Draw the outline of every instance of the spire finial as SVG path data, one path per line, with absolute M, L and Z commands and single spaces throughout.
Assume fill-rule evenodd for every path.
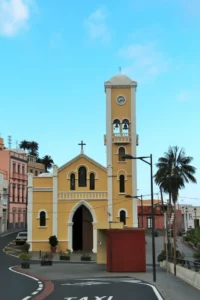
M 86 145 L 82 140 L 81 143 L 77 144 L 81 146 L 81 154 L 84 154 L 83 146 Z

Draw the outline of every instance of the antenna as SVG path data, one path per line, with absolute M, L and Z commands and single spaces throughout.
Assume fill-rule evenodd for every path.
M 9 149 L 11 149 L 12 143 L 12 138 L 10 134 L 8 137 L 8 143 Z

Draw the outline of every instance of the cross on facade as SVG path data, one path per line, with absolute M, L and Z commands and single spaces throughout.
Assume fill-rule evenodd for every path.
M 82 140 L 81 143 L 77 144 L 81 146 L 81 154 L 83 154 L 84 153 L 83 146 L 86 145 Z

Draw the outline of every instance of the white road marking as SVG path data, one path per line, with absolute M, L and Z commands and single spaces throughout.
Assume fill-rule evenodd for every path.
M 64 286 L 66 285 L 71 286 L 85 286 L 96 285 L 107 284 L 111 284 L 107 282 L 98 282 L 94 281 L 90 281 L 88 282 L 80 282 L 70 283 L 60 284 Z
M 128 283 L 142 283 L 141 280 L 121 280 L 121 282 Z
M 4 237 L 15 233 L 18 234 L 16 233 L 20 232 L 20 230 L 15 232 L 11 232 L 3 235 L 0 237 Z
M 139 283 L 141 284 L 149 286 L 152 288 L 158 300 L 164 300 L 164 299 L 158 291 L 157 289 L 154 285 L 147 283 Z
M 26 277 L 34 280 L 38 282 L 38 286 L 37 290 L 32 293 L 31 295 L 35 295 L 39 293 L 39 290 L 40 292 L 43 288 L 43 283 L 38 279 L 32 276 L 19 272 L 13 269 L 15 267 L 13 266 L 9 268 L 9 270 L 17 274 L 22 275 Z M 31 298 L 31 296 L 28 296 L 22 299 L 23 300 L 27 300 Z

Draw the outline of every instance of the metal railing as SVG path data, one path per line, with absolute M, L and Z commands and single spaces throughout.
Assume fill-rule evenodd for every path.
M 176 264 L 186 268 L 189 269 L 197 271 L 195 272 L 200 272 L 200 261 L 198 262 L 194 260 L 195 261 L 188 260 L 181 258 L 176 258 Z M 168 257 L 168 262 L 173 263 L 174 263 L 174 257 Z

